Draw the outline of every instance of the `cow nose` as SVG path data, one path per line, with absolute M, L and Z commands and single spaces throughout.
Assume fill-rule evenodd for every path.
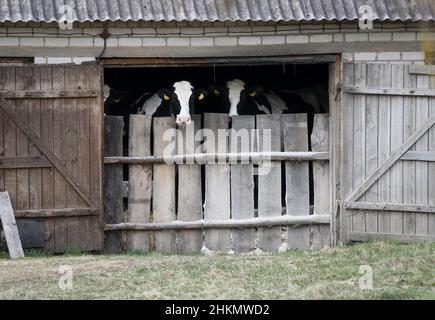
M 181 115 L 177 116 L 177 118 L 176 123 L 179 124 L 184 124 L 182 123 L 190 124 L 191 122 L 191 118 L 190 116 Z

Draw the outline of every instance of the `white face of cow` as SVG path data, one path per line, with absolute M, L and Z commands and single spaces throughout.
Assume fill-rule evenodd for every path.
M 240 101 L 241 93 L 245 86 L 245 84 L 242 80 L 236 79 L 231 81 L 227 82 L 228 94 L 229 95 L 230 107 L 229 116 L 231 117 L 237 115 L 238 115 L 237 107 Z
M 191 124 L 190 105 L 191 97 L 193 93 L 193 88 L 189 81 L 180 81 L 173 84 L 174 92 L 178 99 L 180 106 L 180 113 L 176 117 L 176 124 Z

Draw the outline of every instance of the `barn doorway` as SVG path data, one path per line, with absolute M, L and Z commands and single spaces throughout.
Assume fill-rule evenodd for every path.
M 308 129 L 305 138 L 308 142 L 306 151 L 312 151 L 311 138 L 315 114 L 329 114 L 329 88 L 331 77 L 331 64 L 336 62 L 336 56 L 315 59 L 307 63 L 307 59 L 298 60 L 286 59 L 242 59 L 232 59 L 209 61 L 201 61 L 173 59 L 169 60 L 161 59 L 135 59 L 127 60 L 107 59 L 102 61 L 105 65 L 104 74 L 104 84 L 109 86 L 112 90 L 128 96 L 127 103 L 117 110 L 106 110 L 106 116 L 124 116 L 124 138 L 122 156 L 129 157 L 128 140 L 129 116 L 136 113 L 138 107 L 137 103 L 144 94 L 152 94 L 163 88 L 170 88 L 174 82 L 184 80 L 189 81 L 196 88 L 207 88 L 209 84 L 223 84 L 234 79 L 239 79 L 248 84 L 262 87 L 267 92 L 275 92 L 286 102 L 288 109 L 287 114 L 307 114 Z M 284 211 L 286 204 L 286 192 L 285 165 L 284 160 L 281 164 L 281 204 Z M 314 198 L 313 165 L 309 161 L 309 201 L 311 214 L 313 210 Z M 201 204 L 205 204 L 206 182 L 204 176 L 204 168 L 202 168 L 201 191 Z M 259 204 L 258 199 L 258 177 L 254 177 L 255 181 L 255 203 L 254 208 L 258 217 Z M 128 185 L 129 171 L 125 164 L 123 176 L 126 185 Z M 128 212 L 127 191 L 124 195 L 124 213 Z M 230 120 L 229 129 L 233 125 Z M 203 118 L 201 126 L 205 125 Z M 179 210 L 176 204 L 175 212 Z M 174 185 L 178 186 L 178 180 Z

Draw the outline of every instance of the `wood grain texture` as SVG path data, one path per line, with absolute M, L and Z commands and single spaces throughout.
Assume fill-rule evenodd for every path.
M 378 131 L 377 135 L 378 147 L 378 166 L 390 156 L 391 152 L 391 111 L 392 113 L 391 97 L 387 96 L 378 96 L 379 103 L 378 114 Z M 378 189 L 378 202 L 390 202 L 390 181 L 391 175 L 388 171 L 377 180 Z M 391 66 L 383 64 L 379 66 L 373 65 L 369 72 L 374 72 L 374 68 L 379 69 L 380 77 L 380 85 L 389 87 L 392 86 L 392 77 Z M 391 232 L 391 216 L 381 211 L 377 213 L 379 217 L 378 222 L 378 226 L 379 232 L 387 233 Z
M 129 172 L 128 215 L 128 221 L 134 223 L 144 223 L 149 222 L 150 218 L 151 210 L 152 182 L 152 167 L 145 165 L 129 165 Z M 129 156 L 146 156 L 151 154 L 151 130 L 152 120 L 151 116 L 137 115 L 131 115 L 129 129 Z M 144 232 L 128 233 L 128 249 L 135 250 L 140 250 L 146 252 L 150 250 L 150 245 L 149 234 Z
M 244 164 L 243 161 L 239 164 L 231 164 L 231 205 L 232 219 L 245 219 L 254 217 L 254 191 L 253 164 Z M 251 134 L 253 129 L 255 129 L 255 116 L 237 116 L 232 118 L 232 129 L 230 139 L 230 152 L 244 152 L 255 151 L 249 147 L 254 145 L 253 137 Z M 248 229 L 246 230 L 233 230 L 232 239 L 233 237 L 233 247 L 235 252 L 249 252 L 255 248 L 255 239 L 256 233 L 254 229 Z
M 108 224 L 115 223 L 119 223 L 123 222 L 123 199 L 122 195 L 123 181 L 123 170 L 122 166 L 107 166 L 104 170 L 104 222 Z M 109 156 L 122 155 L 123 149 L 123 139 L 124 121 L 123 117 L 117 116 L 105 116 L 104 137 L 104 152 L 105 156 Z M 114 232 L 105 235 L 104 247 L 106 252 L 111 253 L 119 253 L 121 250 L 121 242 L 122 234 Z
M 13 259 L 24 257 L 24 253 L 22 247 L 20 238 L 18 232 L 17 225 L 15 220 L 14 213 L 11 202 L 9 196 L 7 192 L 0 192 L 0 218 L 5 235 L 6 241 L 8 248 L 10 257 Z
M 153 166 L 153 188 L 152 192 L 153 202 L 152 209 L 154 222 L 169 222 L 176 219 L 175 176 L 176 175 L 175 166 L 163 164 L 159 164 Z M 173 154 L 175 151 L 175 141 L 176 137 L 175 126 L 175 120 L 171 117 L 165 118 L 153 118 L 154 147 L 154 155 Z M 160 231 L 155 233 L 155 245 L 158 252 L 170 253 L 176 252 L 176 231 Z
M 26 92 L 25 95 L 2 98 L 0 104 L 2 108 L 2 130 L 4 151 L 1 155 L 4 171 L 0 183 L 3 189 L 9 191 L 14 207 L 20 212 L 34 212 L 41 210 L 85 208 L 98 208 L 101 203 L 101 183 L 102 151 L 102 140 L 101 121 L 102 107 L 100 93 L 100 69 L 93 66 L 20 66 L 20 67 L 1 67 L 1 90 L 9 92 Z M 63 217 L 44 219 L 45 251 L 63 252 L 67 246 L 82 250 L 94 250 L 101 247 L 101 224 L 99 218 L 79 217 L 73 215 L 67 219 Z M 53 96 L 43 95 L 44 91 L 65 90 L 68 86 L 72 91 L 93 89 L 94 93 L 93 97 L 73 97 L 63 100 L 63 95 Z M 96 197 L 92 200 L 91 187 L 96 184 L 100 185 Z M 97 139 L 97 145 L 91 146 L 91 139 Z M 93 112 L 97 115 L 91 122 L 90 116 Z M 96 128 L 99 135 L 92 132 L 92 128 Z
M 409 107 L 412 103 L 413 98 L 396 96 L 391 98 L 391 116 L 390 123 L 391 130 L 390 149 L 393 150 L 397 149 L 404 141 L 404 132 L 403 128 L 404 120 L 404 109 Z M 403 203 L 403 164 L 400 160 L 391 167 L 389 171 L 390 177 L 390 201 L 394 203 Z M 405 75 L 407 72 L 402 64 L 391 65 L 391 87 L 404 87 Z M 403 233 L 403 212 L 392 212 L 389 219 L 390 227 L 383 229 L 388 231 L 389 229 L 391 233 Z
M 201 175 L 201 166 L 191 162 L 178 166 L 178 196 L 177 219 L 181 221 L 193 221 L 203 219 L 203 209 Z M 199 147 L 201 141 L 195 141 L 195 135 L 201 127 L 201 115 L 192 115 L 192 122 L 190 125 L 178 128 L 177 137 L 177 154 L 193 154 Z M 181 231 L 177 232 L 177 252 L 200 252 L 203 242 L 203 231 Z
M 353 190 L 353 187 L 351 178 L 353 174 L 353 108 L 353 96 L 350 94 L 342 92 L 342 111 L 341 126 L 342 130 L 341 141 L 342 150 L 341 155 L 341 166 L 340 170 L 341 182 L 341 193 L 340 197 L 342 200 L 347 198 Z M 340 238 L 345 244 L 348 240 L 348 234 L 351 229 L 351 220 L 350 211 L 342 207 L 340 217 Z M 343 68 L 343 78 L 342 80 L 345 85 L 353 85 L 354 79 L 355 65 L 351 63 L 344 63 Z
M 258 169 L 258 217 L 273 217 L 282 215 L 281 163 L 269 162 L 264 162 L 263 167 Z M 277 114 L 270 115 L 256 115 L 257 128 L 259 131 L 258 150 L 262 152 L 273 151 L 281 151 L 282 139 L 282 116 Z M 258 247 L 263 250 L 268 251 L 276 251 L 281 247 L 282 243 L 281 227 L 275 227 L 266 229 L 262 228 L 259 229 L 259 234 Z
M 314 195 L 314 215 L 326 215 L 330 214 L 330 199 L 331 195 L 330 184 L 330 168 L 331 166 L 329 162 L 313 162 L 313 169 Z M 316 114 L 314 117 L 313 131 L 311 137 L 311 147 L 313 151 L 329 151 L 330 147 L 330 136 L 329 131 L 330 119 L 328 114 Z M 330 244 L 330 226 L 314 225 L 311 228 L 311 248 L 319 248 L 331 245 Z
M 309 168 L 308 163 L 296 163 L 288 162 L 285 164 L 286 186 L 286 207 L 288 215 L 294 215 L 298 212 L 304 212 L 309 216 Z M 308 131 L 307 114 L 288 114 L 283 116 L 284 146 L 284 151 L 308 151 Z M 308 249 L 310 246 L 310 237 L 311 227 L 302 226 L 288 229 L 288 247 L 294 249 Z
M 374 95 L 368 95 L 366 101 L 366 125 L 367 129 L 365 132 L 365 177 L 367 176 L 377 168 L 378 164 L 378 130 L 379 102 L 379 97 Z M 367 64 L 367 86 L 371 88 L 379 86 L 380 80 L 380 68 L 373 64 Z M 376 232 L 378 227 L 378 214 L 376 211 L 366 212 L 366 231 L 371 232 Z M 376 202 L 378 199 L 378 184 L 377 182 L 365 193 L 364 200 L 368 202 Z
M 219 162 L 215 164 L 207 164 L 205 167 L 205 195 L 204 216 L 206 220 L 215 219 L 230 219 L 231 215 L 231 211 L 230 170 L 230 165 Z M 209 150 L 213 147 L 208 142 L 208 148 L 204 152 L 228 152 L 228 142 L 226 137 L 226 131 L 221 131 L 224 135 L 219 136 L 218 129 L 225 130 L 228 128 L 228 116 L 224 114 L 204 114 L 204 128 L 208 128 L 213 135 L 206 139 L 214 139 L 214 143 L 216 150 Z M 222 229 L 220 230 L 205 230 L 205 245 L 209 250 L 226 252 L 232 249 L 231 234 L 231 230 Z

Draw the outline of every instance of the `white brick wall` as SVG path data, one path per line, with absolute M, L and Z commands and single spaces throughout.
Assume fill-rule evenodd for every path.
M 191 46 L 213 46 L 214 43 L 213 38 L 210 38 L 203 37 L 199 38 L 192 38 L 191 41 Z
M 286 37 L 286 43 L 291 44 L 304 43 L 308 43 L 309 41 L 309 37 L 305 35 L 291 35 Z
M 216 37 L 215 40 L 215 45 L 220 46 L 233 46 L 237 45 L 237 37 Z
M 345 40 L 349 42 L 364 41 L 368 41 L 368 33 L 350 33 L 345 35 Z
M 262 44 L 265 45 L 273 45 L 284 44 L 286 43 L 286 39 L 285 36 L 263 36 L 262 39 Z
M 359 30 L 357 23 L 339 23 L 335 22 L 306 24 L 302 23 L 287 23 L 267 24 L 245 23 L 241 22 L 209 23 L 194 22 L 190 23 L 165 23 L 116 23 L 109 26 L 110 37 L 107 41 L 107 48 L 124 47 L 128 49 L 154 47 L 201 47 L 208 48 L 226 46 L 230 47 L 281 46 L 301 48 L 309 54 L 311 47 L 320 48 L 332 48 L 336 45 L 341 47 L 340 52 L 345 50 L 348 42 L 350 48 L 364 48 L 364 51 L 347 52 L 343 56 L 350 61 L 405 61 L 409 63 L 423 63 L 425 53 L 416 51 L 417 47 L 403 52 L 384 52 L 376 53 L 382 48 L 380 42 L 390 43 L 395 41 L 402 42 L 435 41 L 435 24 L 425 24 L 424 32 L 419 32 L 415 23 L 409 23 L 410 27 L 403 23 L 374 23 L 374 29 L 369 31 Z M 93 24 L 89 23 L 84 27 L 66 31 L 44 26 L 40 27 L 36 26 L 21 28 L 0 27 L 0 47 L 29 47 L 28 51 L 40 47 L 58 48 L 62 51 L 69 47 L 78 50 L 88 47 L 103 47 L 104 41 L 98 36 L 103 30 L 101 24 Z M 38 59 L 38 63 L 48 62 L 47 57 Z M 56 58 L 49 61 L 59 61 L 65 63 L 66 59 Z M 26 35 L 16 35 L 24 31 Z M 377 45 L 370 45 L 371 41 Z
M 239 37 L 239 45 L 257 45 L 261 44 L 261 37 L 257 37 L 253 36 L 251 37 Z
M 330 34 L 324 34 L 320 35 L 310 35 L 310 42 L 315 43 L 319 43 L 332 42 L 332 35 Z

